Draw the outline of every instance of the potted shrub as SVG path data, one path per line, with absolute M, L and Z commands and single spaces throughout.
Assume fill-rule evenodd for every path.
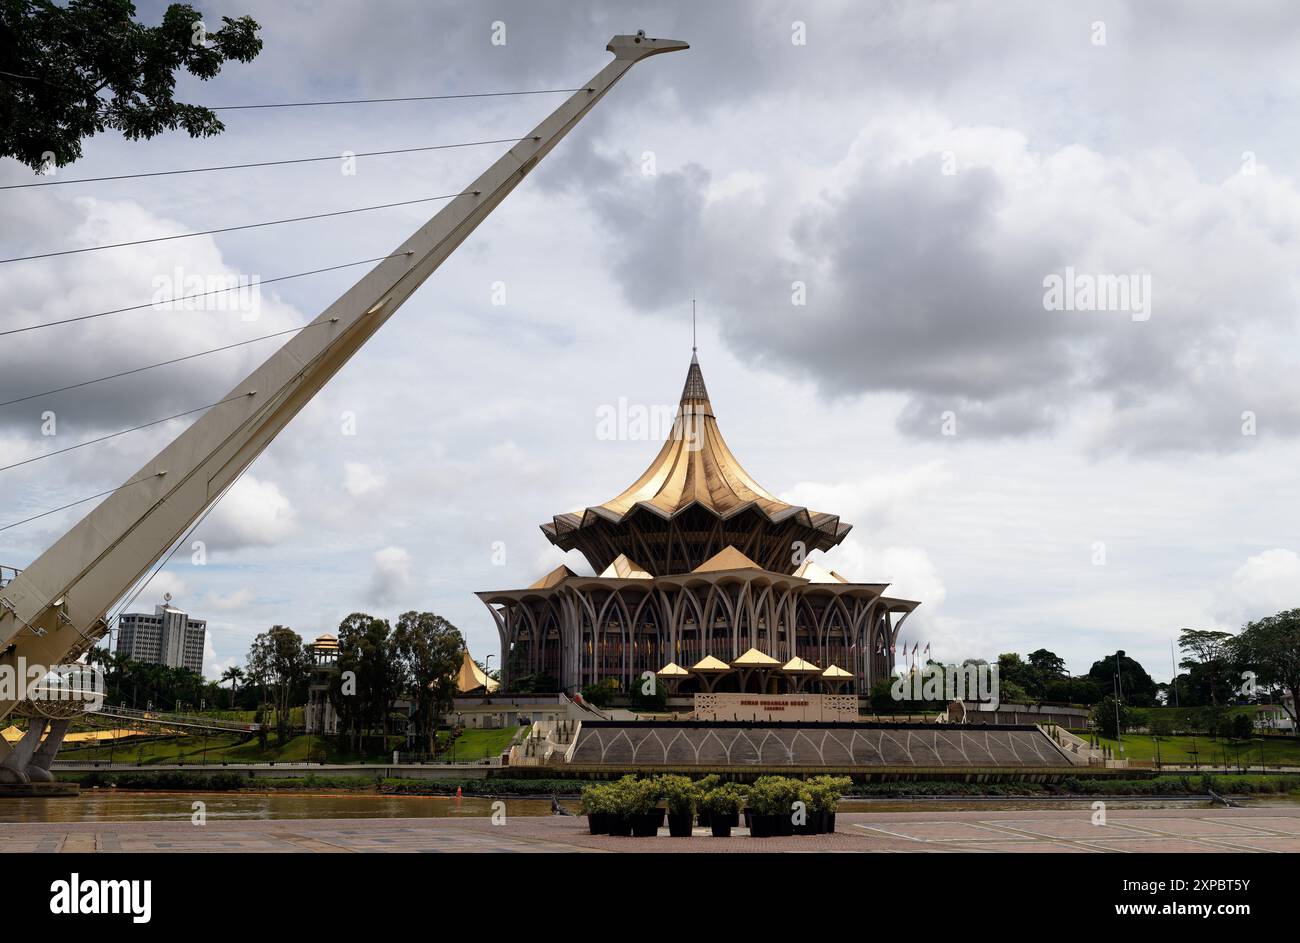
M 746 807 L 746 819 L 752 837 L 758 838 L 769 837 L 776 834 L 776 826 L 775 819 L 780 811 L 779 799 L 773 781 L 776 777 L 760 777 L 751 786 Z
M 705 828 L 710 827 L 710 814 L 701 799 L 705 794 L 721 785 L 722 777 L 717 774 L 709 774 L 695 781 L 694 785 L 700 800 L 698 804 L 698 826 Z
M 803 803 L 803 823 L 793 821 L 792 813 L 792 830 L 794 835 L 814 835 L 822 833 L 823 819 L 822 814 L 816 810 L 813 794 L 814 790 L 810 782 L 806 780 L 794 780 L 797 790 L 797 801 Z
M 798 780 L 776 776 L 768 776 L 757 779 L 751 790 L 748 805 L 751 837 L 789 836 L 793 834 L 794 803 L 800 800 L 802 785 Z
M 654 781 L 649 779 L 640 780 L 629 774 L 614 784 L 615 791 L 616 823 L 610 834 L 623 836 L 650 837 L 655 835 L 664 815 L 663 810 L 658 808 L 659 790 Z
M 671 837 L 691 837 L 695 813 L 698 802 L 698 793 L 695 785 L 688 777 L 677 775 L 666 775 L 658 778 L 658 787 L 666 802 L 669 832 Z
M 590 835 L 609 834 L 614 814 L 612 787 L 607 784 L 593 784 L 583 788 L 581 796 L 581 810 L 588 816 Z
M 713 837 L 730 837 L 733 826 L 732 822 L 738 819 L 739 811 L 744 800 L 740 789 L 733 784 L 722 784 L 704 793 L 701 802 L 708 814 Z
M 820 820 L 820 830 L 825 833 L 834 833 L 836 814 L 839 799 L 851 785 L 852 781 L 850 777 L 838 777 L 826 775 L 812 778 L 808 783 L 811 796 L 810 809 L 810 820 L 814 812 Z
M 634 817 L 639 806 L 639 793 L 634 776 L 626 776 L 608 785 L 610 801 L 609 835 L 619 837 L 626 837 L 632 835 Z

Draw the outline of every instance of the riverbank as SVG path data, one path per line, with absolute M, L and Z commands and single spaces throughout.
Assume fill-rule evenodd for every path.
M 96 789 L 215 792 L 341 793 L 414 796 L 544 797 L 577 795 L 583 783 L 571 779 L 517 778 L 497 774 L 487 778 L 408 778 L 311 775 L 295 778 L 260 777 L 254 780 L 235 772 L 197 772 L 144 770 L 125 772 L 90 772 L 60 775 L 60 781 L 76 782 L 83 790 Z M 1212 793 L 1235 796 L 1273 796 L 1300 795 L 1300 776 L 1288 774 L 1181 774 L 1128 779 L 1070 776 L 1057 783 L 1015 782 L 998 783 L 927 780 L 854 783 L 845 793 L 845 798 L 885 798 L 902 800 L 932 797 L 1036 798 L 1091 797 L 1165 797 L 1206 796 Z

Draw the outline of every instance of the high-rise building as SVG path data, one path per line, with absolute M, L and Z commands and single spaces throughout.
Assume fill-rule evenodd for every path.
M 156 606 L 153 614 L 137 613 L 126 613 L 119 616 L 116 654 L 141 662 L 186 668 L 201 674 L 202 670 L 206 631 L 206 620 L 193 619 L 185 612 L 172 606 L 168 595 L 163 604 Z

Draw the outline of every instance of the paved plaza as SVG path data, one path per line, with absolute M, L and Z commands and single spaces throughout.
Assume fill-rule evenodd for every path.
M 512 816 L 500 826 L 485 818 L 279 820 L 221 820 L 198 826 L 183 822 L 0 824 L 0 854 L 27 852 L 85 852 L 162 853 L 173 852 L 302 853 L 406 852 L 411 853 L 472 852 L 515 853 L 546 852 L 770 852 L 827 851 L 850 852 L 1023 852 L 1032 853 L 1181 852 L 1300 852 L 1300 808 L 1114 810 L 1108 813 L 1105 826 L 1092 824 L 1092 810 L 1084 805 L 1078 810 L 965 811 L 840 813 L 836 835 L 753 839 L 741 828 L 729 839 L 716 839 L 700 829 L 692 839 L 671 839 L 664 829 L 657 838 L 618 838 L 589 835 L 584 818 Z

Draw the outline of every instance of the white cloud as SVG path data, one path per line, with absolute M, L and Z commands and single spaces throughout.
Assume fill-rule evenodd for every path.
M 195 535 L 208 543 L 209 549 L 235 549 L 252 546 L 271 546 L 280 543 L 296 531 L 294 510 L 290 501 L 276 482 L 263 480 L 250 473 L 243 476 L 227 493 Z
M 389 546 L 373 553 L 373 568 L 368 597 L 377 604 L 389 604 L 398 600 L 412 585 L 411 556 L 407 550 L 396 546 Z
M 254 592 L 245 586 L 227 595 L 212 595 L 204 599 L 204 606 L 220 611 L 229 611 L 243 609 L 253 600 Z
M 935 460 L 906 470 L 866 476 L 861 479 L 830 484 L 807 481 L 799 483 L 779 496 L 785 501 L 814 510 L 835 513 L 856 526 L 869 529 L 880 526 L 896 512 L 926 492 L 947 485 L 954 478 L 947 461 Z
M 1300 557 L 1293 551 L 1283 548 L 1274 548 L 1250 557 L 1234 571 L 1225 592 L 1221 593 L 1216 605 L 1216 614 L 1232 629 L 1238 629 L 1248 621 L 1300 606 Z
M 171 593 L 172 604 L 183 609 L 187 607 L 187 593 L 189 586 L 183 578 L 170 570 L 162 570 L 155 574 L 130 607 L 131 611 L 152 611 L 154 605 L 162 603 L 165 594 Z
M 346 462 L 344 468 L 344 488 L 352 497 L 360 497 L 381 487 L 387 482 L 385 475 L 366 464 L 358 462 Z

